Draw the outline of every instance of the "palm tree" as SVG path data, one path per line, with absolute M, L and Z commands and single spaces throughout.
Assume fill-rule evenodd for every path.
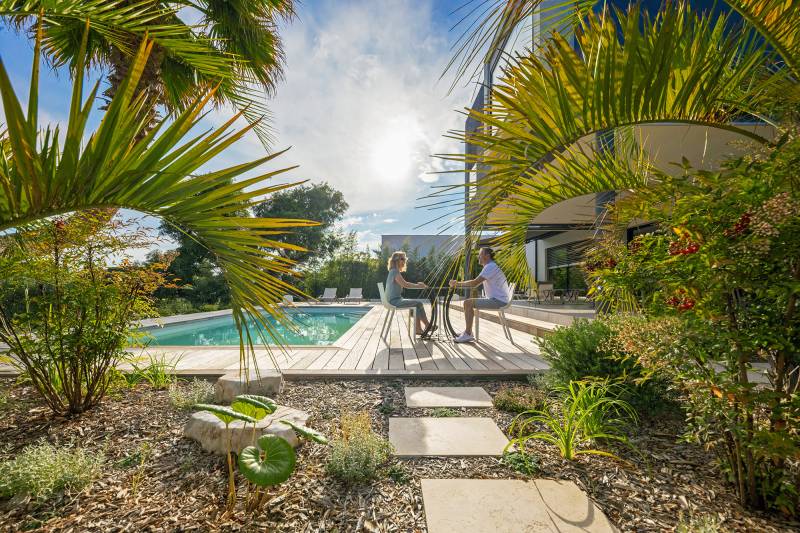
M 38 0 L 0 0 L 0 13 L 13 27 L 30 29 L 40 14 L 44 16 L 42 49 L 54 68 L 68 64 L 73 72 L 79 61 L 107 68 L 109 86 L 103 95 L 112 99 L 126 77 L 136 51 L 145 37 L 152 41 L 152 50 L 138 87 L 152 103 L 151 122 L 156 119 L 155 106 L 160 104 L 168 113 L 185 109 L 198 95 L 216 87 L 212 100 L 216 105 L 229 104 L 241 110 L 250 123 L 257 123 L 255 130 L 267 147 L 271 138 L 268 123 L 260 119 L 268 114 L 264 96 L 271 95 L 282 74 L 283 52 L 277 23 L 290 20 L 294 15 L 293 0 L 211 0 L 167 2 L 156 0 L 58 0 L 45 2 Z M 86 20 L 91 22 L 86 57 L 78 57 Z M 198 19 L 193 25 L 185 22 L 187 18 Z
M 731 131 L 758 145 L 770 145 L 773 140 L 737 123 L 737 118 L 754 118 L 777 127 L 781 111 L 800 102 L 800 0 L 725 0 L 743 19 L 735 24 L 730 15 L 694 12 L 685 0 L 666 2 L 654 16 L 642 14 L 639 5 L 631 6 L 627 11 L 579 9 L 550 15 L 560 20 L 569 20 L 575 31 L 573 38 L 557 28 L 530 51 L 509 60 L 486 108 L 467 111 L 479 127 L 472 131 L 452 132 L 453 137 L 478 148 L 465 154 L 447 154 L 442 157 L 478 167 L 482 179 L 470 184 L 464 212 L 473 243 L 488 225 L 501 231 L 493 240 L 501 248 L 500 259 L 518 279 L 528 279 L 524 248 L 526 231 L 531 220 L 549 206 L 581 195 L 631 188 L 646 184 L 652 163 L 645 150 L 630 142 L 628 150 L 605 151 L 594 139 L 612 131 L 619 138 L 632 138 L 631 130 L 644 124 L 681 123 Z M 489 61 L 515 27 L 539 7 L 540 0 L 494 0 L 473 32 L 465 36 L 452 66 L 461 77 L 469 73 L 470 64 Z M 432 196 L 446 199 L 452 188 L 439 190 Z M 579 7 L 596 3 L 581 1 Z
M 109 102 L 97 129 L 91 133 L 85 128 L 100 86 L 97 82 L 84 100 L 83 89 L 89 35 L 86 31 L 78 49 L 67 128 L 38 128 L 38 87 L 40 47 L 43 41 L 43 25 L 38 26 L 27 110 L 21 105 L 0 59 L 0 95 L 6 119 L 5 131 L 0 134 L 0 233 L 36 220 L 76 211 L 126 208 L 158 217 L 183 230 L 212 253 L 229 286 L 234 320 L 241 333 L 241 363 L 246 372 L 253 344 L 247 316 L 273 334 L 259 307 L 281 319 L 277 302 L 293 288 L 280 277 L 292 271 L 292 263 L 279 252 L 298 248 L 274 238 L 290 227 L 316 225 L 306 220 L 253 218 L 235 215 L 252 207 L 265 196 L 291 185 L 270 185 L 268 179 L 289 169 L 273 171 L 235 181 L 281 154 L 274 154 L 209 173 L 198 170 L 253 128 L 253 124 L 236 132 L 230 128 L 241 115 L 237 114 L 219 128 L 201 133 L 191 132 L 199 123 L 204 108 L 215 98 L 213 88 L 186 104 L 184 111 L 160 121 L 142 136 L 150 115 L 146 96 L 136 89 L 154 44 L 148 40 L 142 41 L 114 98 Z

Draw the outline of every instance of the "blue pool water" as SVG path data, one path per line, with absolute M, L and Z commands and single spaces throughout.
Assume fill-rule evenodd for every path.
M 320 308 L 306 308 L 288 309 L 286 313 L 292 320 L 295 330 L 289 328 L 268 316 L 266 320 L 281 337 L 281 342 L 288 345 L 331 345 L 371 309 L 364 307 L 325 307 Z M 151 335 L 150 344 L 158 346 L 222 346 L 239 344 L 239 334 L 230 315 L 167 325 L 145 329 Z M 268 336 L 265 341 L 269 344 L 279 344 Z M 251 322 L 252 331 L 262 331 Z M 257 344 L 260 339 L 253 339 Z

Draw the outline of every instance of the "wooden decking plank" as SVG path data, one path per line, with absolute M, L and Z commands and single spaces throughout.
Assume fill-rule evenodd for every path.
M 290 365 L 290 368 L 299 368 L 301 369 L 308 368 L 311 363 L 322 357 L 324 357 L 327 352 L 334 352 L 337 350 L 325 349 L 321 349 L 317 350 L 305 350 L 302 352 L 298 353 L 298 357 L 294 363 Z
M 402 325 L 396 322 L 393 326 L 392 331 L 392 338 L 389 347 L 389 351 L 388 370 L 404 370 L 405 366 L 403 358 L 402 343 L 402 330 L 404 329 Z
M 448 344 L 437 341 L 429 341 L 431 342 L 426 342 L 426 344 L 431 353 L 432 360 L 436 365 L 438 370 L 452 370 L 460 368 L 470 368 L 467 366 L 462 366 L 462 362 L 456 361 L 451 361 L 447 354 L 445 352 L 445 348 Z
M 380 330 L 376 328 L 372 328 L 371 334 L 367 344 L 364 350 L 355 364 L 353 368 L 360 369 L 368 369 L 372 368 L 377 356 L 378 352 L 385 348 L 385 343 L 380 334 Z M 387 356 L 387 367 L 388 365 L 388 354 Z
M 366 349 L 368 344 L 373 336 L 379 336 L 380 327 L 385 317 L 386 310 L 382 309 L 379 312 L 372 315 L 364 326 L 364 332 L 357 342 L 342 361 L 338 368 L 342 369 L 355 369 Z
M 403 357 L 403 368 L 411 370 L 420 370 L 422 367 L 418 358 L 416 350 L 414 346 L 416 336 L 410 337 L 406 328 L 399 327 L 400 334 L 402 355 Z M 434 365 L 431 359 L 431 367 L 435 368 L 435 363 Z

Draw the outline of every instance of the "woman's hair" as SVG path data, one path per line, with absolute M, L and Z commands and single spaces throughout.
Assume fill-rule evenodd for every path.
M 495 253 L 493 249 L 489 247 L 482 247 L 481 250 L 482 251 L 486 253 L 493 261 L 494 259 Z
M 407 260 L 406 253 L 402 251 L 395 251 L 391 256 L 388 261 L 387 268 L 388 270 L 397 269 L 402 272 L 406 271 L 406 266 Z M 406 260 L 402 266 L 402 267 L 398 266 L 401 259 Z

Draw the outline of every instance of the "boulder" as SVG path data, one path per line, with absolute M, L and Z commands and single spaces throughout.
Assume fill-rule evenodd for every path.
M 184 436 L 200 443 L 205 450 L 222 455 L 226 454 L 228 434 L 224 423 L 211 413 L 201 411 L 192 414 L 184 429 Z M 299 410 L 283 406 L 279 406 L 275 413 L 263 419 L 256 424 L 256 438 L 265 434 L 272 434 L 286 439 L 293 447 L 297 447 L 300 441 L 292 428 L 278 421 L 284 419 L 299 425 L 306 425 L 310 414 Z M 229 426 L 231 442 L 231 450 L 238 453 L 244 448 L 253 444 L 253 424 L 246 424 L 240 421 L 234 421 Z
M 267 371 L 259 373 L 258 377 L 254 374 L 248 379 L 237 373 L 224 375 L 218 379 L 215 385 L 215 397 L 217 402 L 221 404 L 228 404 L 232 402 L 236 396 L 243 394 L 252 394 L 266 396 L 275 398 L 282 390 L 283 384 L 283 379 L 280 371 Z

